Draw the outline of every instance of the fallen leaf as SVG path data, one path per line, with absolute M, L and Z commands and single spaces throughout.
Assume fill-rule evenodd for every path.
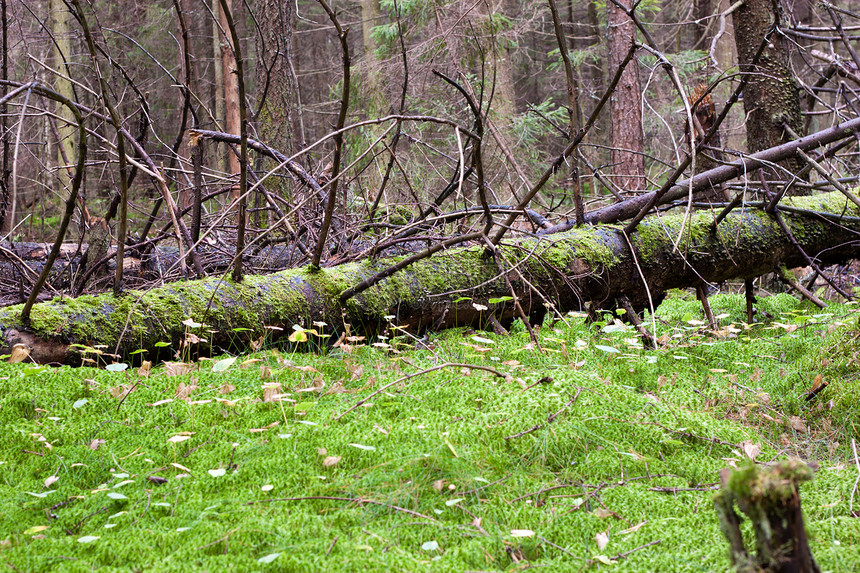
M 327 456 L 323 461 L 323 468 L 329 468 L 333 467 L 337 465 L 341 459 L 341 456 Z
M 50 528 L 49 526 L 43 525 L 36 525 L 38 526 L 33 526 L 22 532 L 26 535 L 30 535 L 44 531 Z
M 88 448 L 92 450 L 97 450 L 105 443 L 105 439 L 93 439 L 88 443 Z
M 226 473 L 226 469 L 224 468 L 220 468 L 216 469 L 211 469 L 206 471 L 213 477 L 220 477 L 225 475 Z
M 137 370 L 137 375 L 147 378 L 150 377 L 152 364 L 151 361 L 143 361 L 141 365 Z
M 518 538 L 527 537 L 532 537 L 536 534 L 534 531 L 526 529 L 513 529 L 510 533 L 512 537 Z
M 625 535 L 636 532 L 637 531 L 643 527 L 644 525 L 648 523 L 647 521 L 643 521 L 643 522 L 629 528 L 620 531 L 618 535 Z
M 789 419 L 789 424 L 791 428 L 801 433 L 808 433 L 808 428 L 800 417 L 796 416 L 791 416 Z
M 234 385 L 228 383 L 224 383 L 219 391 L 220 394 L 227 394 L 234 391 L 236 389 Z
M 109 391 L 112 397 L 119 399 L 124 399 L 130 392 L 133 386 L 129 385 L 118 385 L 120 386 L 111 387 Z
M 742 449 L 745 456 L 751 460 L 755 460 L 757 456 L 761 453 L 761 446 L 758 444 L 756 444 L 749 440 L 744 440 L 740 445 Z
M 165 372 L 168 377 L 178 376 L 185 375 L 189 373 L 193 370 L 193 365 L 191 364 L 180 362 L 164 362 Z
M 606 531 L 602 532 L 596 534 L 595 539 L 597 546 L 599 551 L 601 551 L 608 545 L 609 541 L 609 530 L 607 529 Z
M 234 364 L 236 360 L 236 357 L 225 358 L 214 363 L 212 370 L 214 372 L 224 372 Z
M 48 488 L 54 483 L 59 480 L 59 476 L 53 475 L 44 480 L 44 484 L 46 488 Z
M 279 400 L 282 392 L 282 387 L 280 383 L 266 383 L 263 388 L 263 402 L 273 402 Z
M 610 510 L 603 508 L 597 508 L 591 513 L 597 517 L 603 519 L 614 516 L 617 514 Z
M 8 362 L 11 364 L 19 363 L 25 360 L 30 354 L 30 349 L 22 344 L 17 344 L 12 348 L 10 357 Z
M 197 385 L 193 383 L 187 385 L 183 382 L 180 382 L 176 390 L 175 395 L 177 399 L 183 400 L 187 401 L 192 393 L 197 389 Z
M 325 393 L 327 395 L 340 394 L 348 392 L 341 381 L 338 381 L 331 385 Z

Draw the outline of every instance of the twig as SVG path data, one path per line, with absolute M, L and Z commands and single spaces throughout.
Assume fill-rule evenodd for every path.
M 855 481 L 850 498 L 849 503 L 849 515 L 853 515 L 853 501 L 855 493 L 858 488 L 858 484 L 860 484 L 860 459 L 858 459 L 858 455 L 855 441 L 852 437 L 851 443 L 852 449 L 854 456 L 855 465 L 857 469 L 858 473 L 858 477 Z
M 335 536 L 326 552 L 325 557 L 328 557 L 335 546 L 338 540 L 338 536 Z
M 773 213 L 774 218 L 791 243 L 801 254 L 810 266 L 824 278 L 836 292 L 848 300 L 852 300 L 854 298 L 838 286 L 832 278 L 825 274 L 815 262 L 800 245 L 787 225 L 777 209 Z
M 780 278 L 793 289 L 797 291 L 800 295 L 822 309 L 827 308 L 827 304 L 821 300 L 810 291 L 798 282 L 791 279 L 784 275 L 780 274 Z
M 458 367 L 484 370 L 492 373 L 501 378 L 509 378 L 506 375 L 490 367 L 484 366 L 459 363 L 447 363 L 433 367 L 405 376 L 383 386 L 358 402 L 347 410 L 335 417 L 333 421 L 337 421 L 350 412 L 356 409 L 376 395 L 401 382 L 414 377 L 449 367 Z
M 610 560 L 617 561 L 625 559 L 631 554 L 642 549 L 659 544 L 663 541 L 661 540 L 656 540 L 640 546 L 626 552 L 620 553 L 615 556 L 611 557 Z
M 252 505 L 275 502 L 286 501 L 323 500 L 354 502 L 359 504 L 364 503 L 385 507 L 431 521 L 437 521 L 435 518 L 404 508 L 390 504 L 364 498 L 337 497 L 333 496 L 302 496 L 298 497 L 274 498 L 255 501 L 245 503 L 245 505 Z
M 531 428 L 510 436 L 503 438 L 506 440 L 516 439 L 539 430 L 551 423 L 567 408 L 575 404 L 576 401 L 583 389 L 577 387 L 577 391 L 570 401 L 569 401 L 557 411 L 551 414 L 547 419 L 546 424 L 539 424 Z
M 665 493 L 692 492 L 719 490 L 719 484 L 710 484 L 698 487 L 655 487 L 647 488 L 647 490 L 656 492 Z
M 334 136 L 335 148 L 332 164 L 332 178 L 325 207 L 324 215 L 311 264 L 311 268 L 319 269 L 320 262 L 333 216 L 336 199 L 338 178 L 343 147 L 343 135 L 340 133 Z M 349 104 L 350 90 L 350 54 L 347 39 L 348 29 L 342 27 L 335 13 L 326 0 L 317 0 L 327 14 L 337 32 L 341 47 L 343 81 L 341 99 L 336 129 L 340 131 L 344 127 Z

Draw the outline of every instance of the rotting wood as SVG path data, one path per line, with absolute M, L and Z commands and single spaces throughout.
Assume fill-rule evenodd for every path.
M 804 525 L 798 488 L 799 484 L 812 478 L 812 469 L 801 461 L 784 461 L 763 469 L 752 463 L 739 470 L 726 469 L 721 472 L 721 491 L 714 497 L 714 503 L 720 522 L 721 528 L 729 543 L 731 563 L 739 573 L 821 573 L 810 550 Z M 737 512 L 736 506 L 750 519 L 755 536 L 755 554 L 747 550 L 740 529 L 741 519 Z
M 341 304 L 342 292 L 401 260 L 397 258 L 346 264 L 312 273 L 305 267 L 263 276 L 248 276 L 241 285 L 216 277 L 167 285 L 144 293 L 132 291 L 118 299 L 110 295 L 60 299 L 34 305 L 30 328 L 24 329 L 19 320 L 21 306 L 0 309 L 0 324 L 8 347 L 21 342 L 32 348 L 31 357 L 40 362 L 73 363 L 81 359 L 71 344 L 104 345 L 122 355 L 143 348 L 153 360 L 159 353 L 158 342 L 169 342 L 176 351 L 188 328 L 182 321 L 189 318 L 210 325 L 201 335 L 209 339 L 204 351 L 242 350 L 268 332 L 264 326 L 280 327 L 289 334 L 294 324 L 314 329 L 314 322 L 326 322 L 325 334 L 337 334 L 350 324 L 352 332 L 373 333 L 389 324 L 385 317 L 393 315 L 396 324 L 417 331 L 463 325 L 485 325 L 491 312 L 502 324 L 515 318 L 514 304 L 488 301 L 511 296 L 511 289 L 492 259 L 483 256 L 483 245 L 451 249 L 418 261 Z M 647 308 L 648 300 L 641 276 L 645 278 L 656 305 L 670 289 L 758 276 L 784 265 L 789 268 L 806 265 L 806 260 L 771 216 L 757 209 L 735 210 L 715 228 L 712 213 L 698 212 L 685 222 L 682 216 L 664 216 L 645 220 L 630 238 L 635 260 L 620 228 L 604 226 L 579 228 L 568 232 L 499 245 L 506 260 L 519 261 L 518 272 L 509 277 L 518 301 L 526 313 L 540 319 L 549 300 L 559 312 L 582 309 L 590 300 L 599 308 L 615 308 L 617 299 L 625 294 L 635 309 Z M 800 247 L 822 265 L 840 263 L 858 256 L 856 238 L 860 230 L 860 210 L 839 193 L 786 199 L 782 216 Z M 683 225 L 685 230 L 676 250 L 674 244 Z M 527 282 L 541 290 L 541 295 L 531 292 Z

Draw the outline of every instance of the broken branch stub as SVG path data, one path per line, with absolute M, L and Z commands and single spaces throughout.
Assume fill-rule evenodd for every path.
M 740 573 L 821 573 L 810 551 L 804 525 L 798 488 L 799 484 L 812 479 L 812 469 L 802 461 L 792 460 L 777 463 L 768 467 L 761 468 L 752 462 L 740 469 L 727 468 L 721 471 L 721 490 L 713 499 L 720 522 L 720 526 L 730 545 L 730 556 L 733 567 Z M 746 549 L 740 529 L 741 520 L 736 507 L 750 520 L 755 534 L 755 554 Z

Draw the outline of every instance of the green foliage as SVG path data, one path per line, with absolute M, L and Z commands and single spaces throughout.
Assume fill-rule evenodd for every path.
M 579 313 L 540 328 L 541 352 L 530 345 L 527 330 L 515 322 L 509 337 L 453 329 L 420 344 L 399 329 L 369 345 L 354 339 L 324 355 L 270 351 L 244 357 L 198 362 L 182 375 L 175 365 L 141 372 L 0 365 L 0 414 L 6 433 L 0 448 L 0 540 L 4 562 L 22 571 L 88 570 L 387 571 L 504 571 L 528 564 L 554 571 L 574 571 L 659 540 L 611 566 L 612 571 L 725 571 L 729 561 L 710 499 L 719 468 L 742 457 L 736 444 L 746 440 L 762 444 L 761 461 L 794 453 L 820 462 L 821 470 L 801 491 L 812 547 L 823 570 L 850 571 L 860 559 L 860 523 L 849 515 L 848 505 L 855 476 L 847 439 L 858 408 L 845 406 L 839 417 L 800 398 L 821 368 L 822 350 L 833 347 L 857 321 L 853 306 L 832 307 L 824 314 L 785 295 L 761 299 L 757 307 L 774 319 L 746 326 L 742 296 L 713 296 L 711 304 L 720 321 L 716 335 L 709 334 L 695 298 L 673 296 L 660 307 L 656 324 L 665 346 L 648 351 L 633 329 L 610 313 L 593 326 Z M 505 378 L 458 365 L 420 373 L 447 362 L 496 368 Z M 819 398 L 822 405 L 844 396 L 835 380 Z M 792 415 L 805 423 L 807 433 L 791 428 Z M 596 535 L 606 532 L 610 543 L 599 549 Z
M 682 80 L 704 69 L 709 61 L 709 56 L 708 52 L 701 50 L 688 50 L 680 52 L 664 54 L 670 63 L 674 66 Z M 644 63 L 650 67 L 657 65 L 657 60 L 656 56 L 649 54 L 645 54 L 641 58 Z
M 599 63 L 599 57 L 598 52 L 599 46 L 595 45 L 587 49 L 569 50 L 568 55 L 572 66 L 576 67 L 580 66 L 589 61 L 595 63 Z M 548 57 L 551 61 L 548 67 L 549 71 L 563 71 L 564 67 L 561 52 L 558 48 L 552 50 L 548 53 Z

